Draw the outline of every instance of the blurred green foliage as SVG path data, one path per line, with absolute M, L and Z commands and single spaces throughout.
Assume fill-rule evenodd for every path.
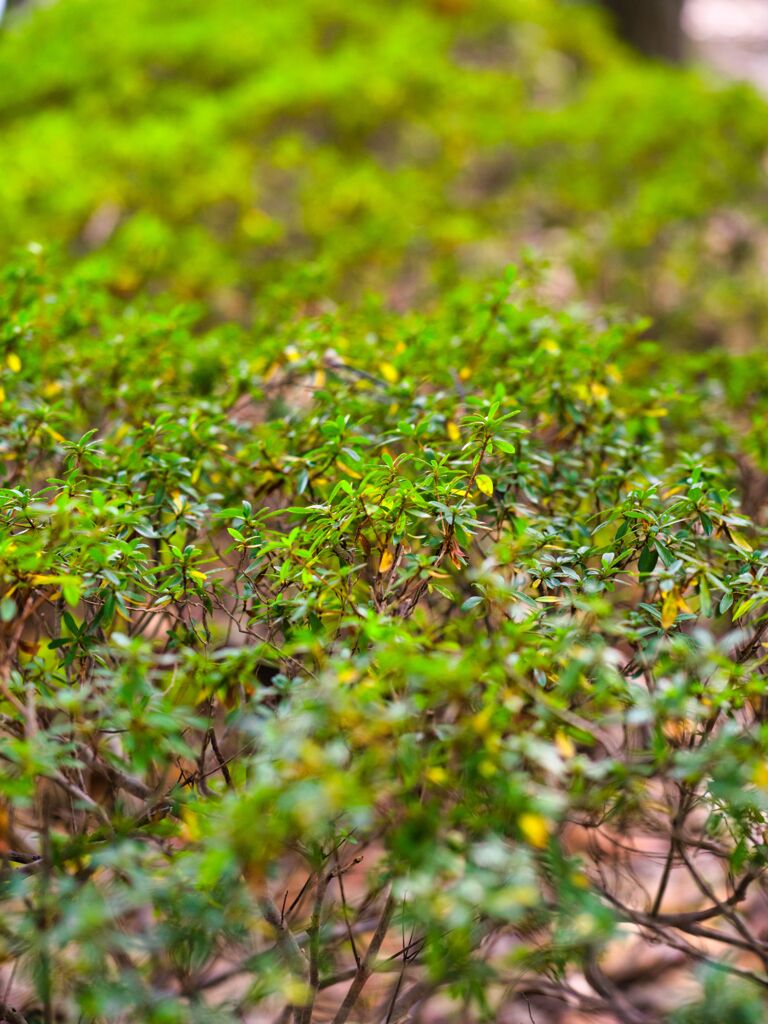
M 734 1024 L 759 1024 L 764 1018 L 765 1009 L 764 1002 L 754 990 L 744 985 L 725 982 L 722 975 L 714 971 L 706 975 L 703 999 L 671 1015 L 671 1024 L 714 1024 L 727 1019 Z
M 273 6 L 243 1 L 66 0 L 10 19 L 0 44 L 0 115 L 4 145 L 0 239 L 60 241 L 71 255 L 104 267 L 113 288 L 128 296 L 145 287 L 207 302 L 227 318 L 247 318 L 255 308 L 328 298 L 347 299 L 373 291 L 398 307 L 411 306 L 467 274 L 497 273 L 528 244 L 553 259 L 554 290 L 653 313 L 667 336 L 695 344 L 733 336 L 738 344 L 757 336 L 765 323 L 765 161 L 768 133 L 765 104 L 746 87 L 723 88 L 699 74 L 644 64 L 618 48 L 591 6 L 543 0 L 418 0 L 411 2 L 304 0 Z

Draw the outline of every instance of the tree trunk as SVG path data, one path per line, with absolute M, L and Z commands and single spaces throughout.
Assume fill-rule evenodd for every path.
M 684 37 L 681 18 L 684 0 L 602 0 L 603 5 L 609 9 L 613 16 L 620 35 L 634 47 L 649 56 L 670 61 L 680 61 L 684 54 Z

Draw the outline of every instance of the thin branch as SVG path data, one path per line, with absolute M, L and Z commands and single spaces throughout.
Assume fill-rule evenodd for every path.
M 325 871 L 325 866 L 321 863 L 317 876 L 315 896 L 310 924 L 308 930 L 309 940 L 308 944 L 309 960 L 308 978 L 309 984 L 309 993 L 307 1001 L 299 1016 L 299 1024 L 311 1024 L 314 1005 L 320 984 L 319 965 L 321 948 L 320 939 L 320 933 L 323 905 L 328 883 L 328 877 Z
M 389 927 L 394 908 L 394 902 L 390 893 L 387 899 L 384 908 L 365 955 L 359 967 L 345 998 L 333 1020 L 332 1024 L 345 1024 L 372 972 L 374 964 Z
M 258 901 L 259 908 L 265 920 L 275 930 L 277 938 L 276 946 L 284 957 L 291 970 L 306 981 L 308 977 L 308 966 L 307 961 L 293 934 L 286 925 L 272 899 L 267 896 L 263 896 Z

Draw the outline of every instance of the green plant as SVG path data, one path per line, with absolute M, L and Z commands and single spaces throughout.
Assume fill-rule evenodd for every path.
M 2 530 L 0 536 L 3 637 L 0 734 L 4 911 L 0 947 L 42 1006 L 65 1020 L 229 1021 L 265 1010 L 286 1020 L 399 1020 L 439 995 L 448 996 L 461 1020 L 494 1019 L 503 1008 L 551 997 L 653 1020 L 653 1007 L 628 1005 L 604 971 L 604 953 L 631 928 L 697 964 L 702 933 L 718 946 L 723 968 L 765 984 L 750 920 L 761 900 L 767 803 L 764 655 L 766 530 L 740 513 L 734 493 L 738 424 L 710 436 L 701 407 L 647 385 L 649 367 L 669 365 L 657 347 L 636 340 L 645 326 L 578 318 L 542 307 L 514 274 L 489 290 L 463 289 L 426 317 L 371 310 L 290 322 L 256 339 L 232 327 L 191 334 L 195 315 L 122 308 L 88 276 L 53 277 L 34 253 L 5 272 L 0 336 L 4 349 Z M 689 910 L 668 909 L 668 886 L 683 874 L 698 889 Z M 659 850 L 662 863 L 612 854 L 626 843 Z M 664 443 L 664 421 L 674 423 L 685 448 Z M 646 890 L 626 889 L 641 870 Z
M 63 0 L 9 17 L 0 37 L 0 112 L 4 133 L 2 240 L 38 239 L 21 252 L 0 244 L 0 1016 L 11 1023 L 260 1022 L 553 1019 L 553 1005 L 639 1024 L 729 1015 L 758 1020 L 768 980 L 763 932 L 768 794 L 766 692 L 768 413 L 765 359 L 750 343 L 764 331 L 765 103 L 745 87 L 721 88 L 696 72 L 645 65 L 619 48 L 591 6 L 543 0 L 300 1 L 271 8 L 230 0 Z M 671 964 L 687 982 L 664 1001 L 634 981 Z M 501 272 L 528 245 L 550 259 Z M 657 318 L 629 320 L 617 304 Z

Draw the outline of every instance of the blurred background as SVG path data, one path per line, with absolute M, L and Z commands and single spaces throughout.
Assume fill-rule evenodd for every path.
M 9 4 L 0 33 L 0 126 L 3 136 L 0 258 L 31 241 L 57 250 L 61 259 L 103 279 L 117 295 L 199 303 L 209 317 L 249 322 L 290 306 L 298 314 L 330 304 L 378 301 L 401 310 L 427 303 L 441 290 L 467 278 L 493 276 L 509 263 L 532 257 L 542 264 L 541 288 L 548 301 L 618 306 L 653 318 L 656 331 L 682 347 L 752 347 L 766 325 L 768 109 L 760 91 L 766 86 L 768 4 L 755 0 L 411 0 L 407 2 L 299 0 L 277 5 L 241 0 L 58 0 Z
M 751 80 L 764 92 L 768 87 L 768 5 L 762 0 L 688 0 L 684 7 L 682 25 L 689 39 L 692 53 L 705 60 L 724 75 Z

